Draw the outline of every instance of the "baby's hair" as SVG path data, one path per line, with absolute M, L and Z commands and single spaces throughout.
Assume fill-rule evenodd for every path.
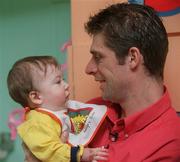
M 38 73 L 36 72 L 38 71 L 42 71 L 46 76 L 47 66 L 50 65 L 55 66 L 55 68 L 60 68 L 60 66 L 58 62 L 54 57 L 50 56 L 29 56 L 31 57 L 26 57 L 15 62 L 15 63 L 12 67 L 12 68 L 9 72 L 7 79 L 7 82 L 9 93 L 13 100 L 25 107 L 28 105 L 28 96 L 30 91 L 36 90 L 34 83 L 33 85 L 34 74 Z

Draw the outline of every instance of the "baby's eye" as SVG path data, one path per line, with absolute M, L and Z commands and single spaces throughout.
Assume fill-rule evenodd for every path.
M 60 84 L 61 82 L 61 80 L 59 80 L 55 82 L 57 83 L 55 84 Z

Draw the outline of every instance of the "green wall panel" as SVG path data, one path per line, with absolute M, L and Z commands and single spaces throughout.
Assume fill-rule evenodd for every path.
M 66 60 L 66 54 L 61 52 L 60 48 L 65 42 L 69 40 L 71 35 L 70 30 L 70 0 L 0 0 L 0 133 L 5 132 L 10 132 L 7 126 L 8 114 L 15 108 L 21 107 L 19 105 L 12 101 L 8 94 L 6 80 L 8 72 L 15 61 L 23 57 L 33 55 L 53 55 L 58 59 L 60 63 L 64 63 Z M 13 151 L 4 162 L 22 162 L 24 158 L 21 146 L 21 142 L 18 138 L 14 141 L 15 147 Z

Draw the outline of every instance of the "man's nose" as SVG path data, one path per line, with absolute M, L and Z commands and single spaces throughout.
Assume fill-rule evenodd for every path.
M 94 75 L 97 71 L 97 66 L 95 62 L 94 62 L 92 58 L 88 63 L 85 70 L 86 74 L 90 75 Z

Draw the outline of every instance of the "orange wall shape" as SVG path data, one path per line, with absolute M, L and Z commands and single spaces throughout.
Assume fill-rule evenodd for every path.
M 169 37 L 169 53 L 168 53 L 165 67 L 165 71 L 164 75 L 165 79 L 165 85 L 167 85 L 167 87 L 170 93 L 172 99 L 172 103 L 176 110 L 179 111 L 180 111 L 180 84 L 179 86 L 180 80 L 180 36 L 176 36 L 174 37 Z
M 180 14 L 178 14 L 176 15 L 167 17 L 163 17 L 163 22 L 165 26 L 169 36 L 168 38 L 169 40 L 169 50 L 166 61 L 164 75 L 165 84 L 167 87 L 170 93 L 172 99 L 172 103 L 176 110 L 179 111 L 180 111 L 180 88 L 179 84 L 180 80 L 180 71 L 179 73 L 180 67 L 180 20 Z

